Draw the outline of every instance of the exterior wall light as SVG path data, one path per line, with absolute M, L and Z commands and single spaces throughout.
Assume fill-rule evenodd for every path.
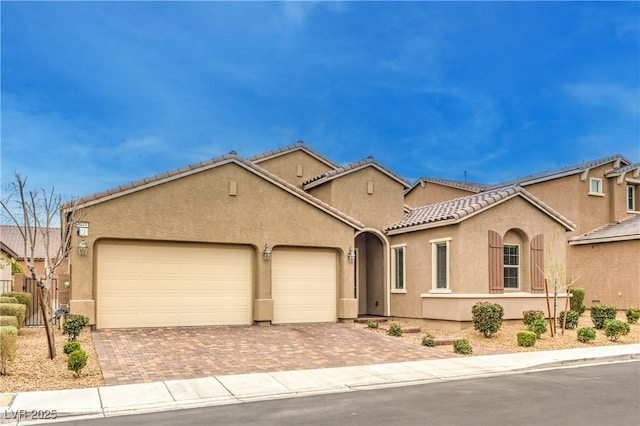
M 356 254 L 352 247 L 350 247 L 348 251 L 347 257 L 350 264 L 354 262 L 356 258 Z
M 270 246 L 269 248 L 268 244 L 265 244 L 263 251 L 263 257 L 265 261 L 269 261 L 272 252 Z
M 78 253 L 83 256 L 86 256 L 88 251 L 88 246 L 85 240 L 82 240 L 78 245 Z

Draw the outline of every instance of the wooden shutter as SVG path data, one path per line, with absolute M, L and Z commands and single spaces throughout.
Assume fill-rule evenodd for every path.
M 490 230 L 488 231 L 489 241 L 489 293 L 504 293 L 504 271 L 503 258 L 504 254 L 503 249 L 503 240 L 500 234 L 494 231 Z
M 532 239 L 530 244 L 531 254 L 531 293 L 544 293 L 544 234 L 539 234 Z

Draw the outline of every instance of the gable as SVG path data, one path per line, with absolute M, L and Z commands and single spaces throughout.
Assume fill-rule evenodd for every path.
M 258 166 L 294 185 L 300 187 L 304 181 L 334 168 L 335 167 L 317 156 L 311 154 L 308 150 L 300 148 L 281 154 L 254 161 Z

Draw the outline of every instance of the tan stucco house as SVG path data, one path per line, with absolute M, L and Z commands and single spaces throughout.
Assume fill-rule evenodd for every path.
M 83 223 L 79 223 L 71 256 L 71 312 L 87 315 L 97 328 L 147 327 L 231 324 L 235 325 L 349 321 L 365 314 L 417 319 L 457 327 L 469 325 L 471 306 L 478 301 L 493 301 L 504 305 L 507 319 L 518 319 L 526 309 L 544 309 L 544 274 L 550 263 L 570 264 L 569 248 L 586 245 L 570 239 L 579 238 L 591 223 L 583 214 L 575 214 L 529 181 L 493 186 L 423 178 L 413 185 L 372 158 L 341 166 L 301 142 L 245 160 L 234 153 L 82 198 Z M 580 189 L 588 178 L 602 175 L 608 185 L 621 179 L 619 172 L 629 165 L 621 159 L 618 169 L 600 163 L 561 178 L 577 177 L 579 183 L 566 183 Z M 635 168 L 630 168 L 623 179 L 634 179 Z

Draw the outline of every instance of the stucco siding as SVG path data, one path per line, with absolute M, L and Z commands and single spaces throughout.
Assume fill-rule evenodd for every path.
M 631 307 L 640 308 L 640 240 L 625 241 L 569 246 L 569 260 L 570 266 L 574 273 L 574 278 L 578 278 L 575 286 L 585 288 L 585 298 L 584 302 L 587 307 L 597 304 L 613 305 L 620 309 L 627 309 Z
M 423 182 L 424 187 L 420 184 L 416 185 L 411 191 L 406 194 L 405 199 L 406 204 L 412 207 L 418 207 L 467 196 L 473 194 L 473 192 L 429 182 Z
M 331 167 L 314 157 L 301 150 L 298 150 L 262 161 L 255 163 L 260 167 L 272 173 L 288 182 L 300 187 L 303 181 L 310 179 L 323 173 L 331 169 Z

